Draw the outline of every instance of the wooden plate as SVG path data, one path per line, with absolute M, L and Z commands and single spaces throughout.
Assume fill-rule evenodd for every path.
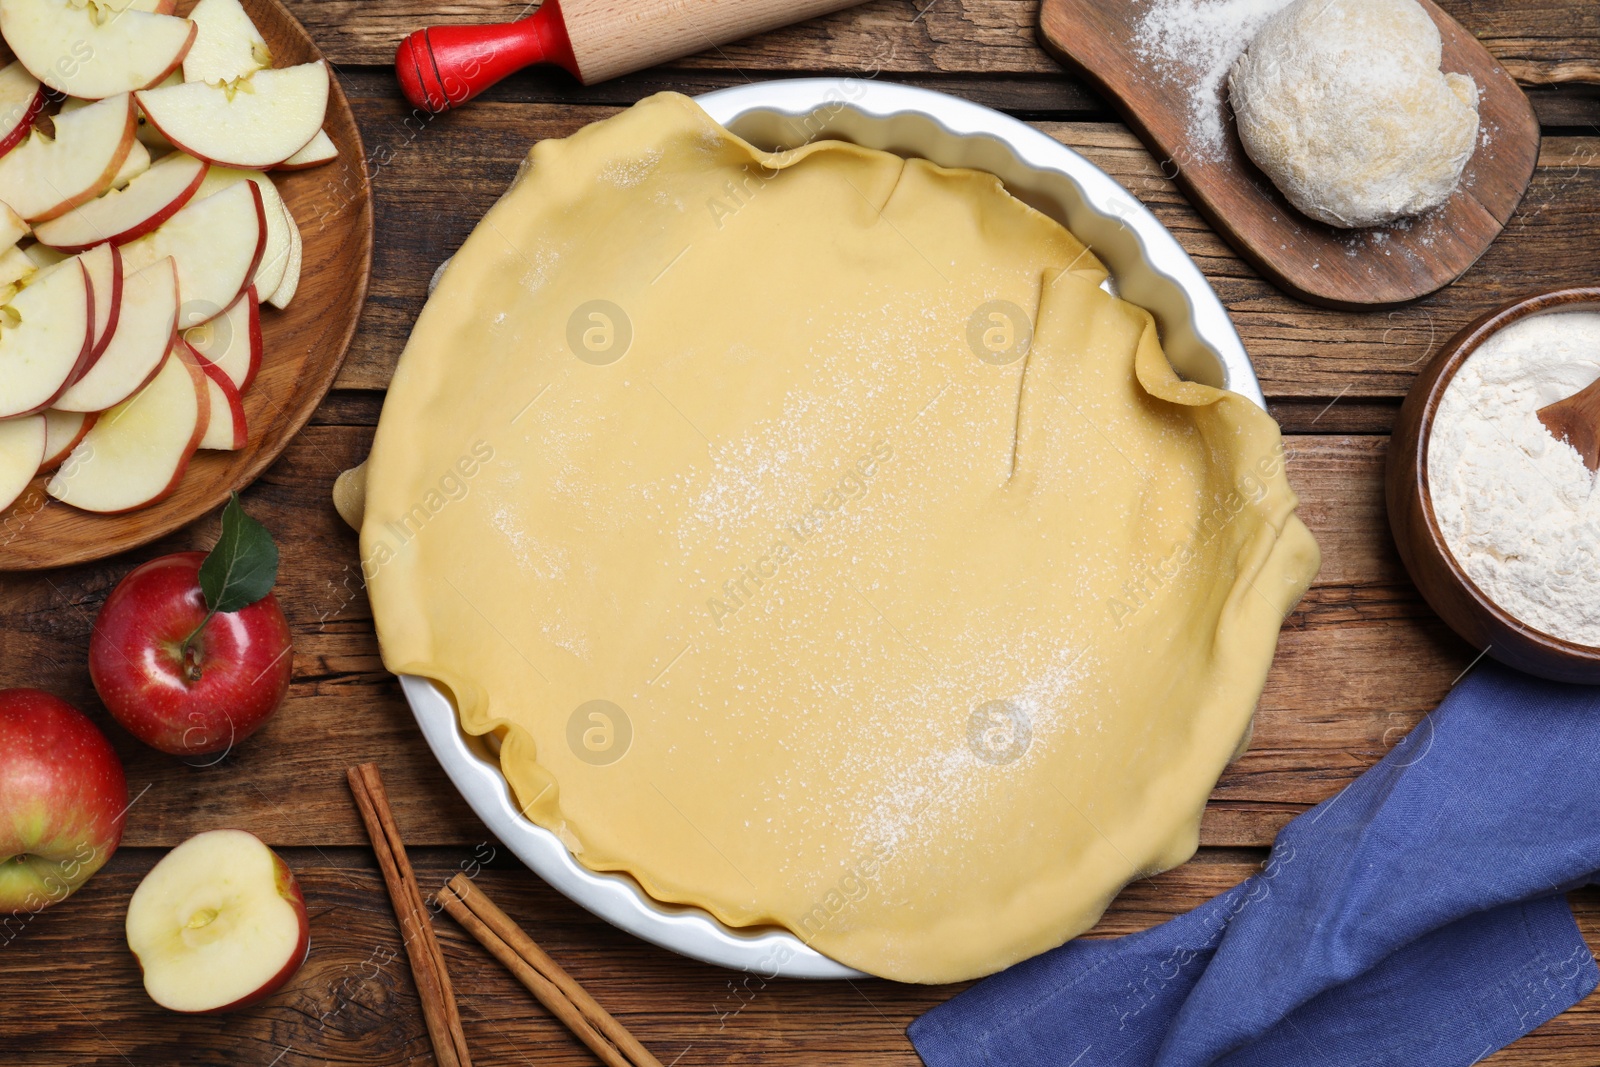
M 297 293 L 285 311 L 262 304 L 263 362 L 257 378 L 243 399 L 249 436 L 247 447 L 237 452 L 202 451 L 196 454 L 176 491 L 162 502 L 124 515 L 106 516 L 81 511 L 51 499 L 44 491 L 45 478 L 36 478 L 12 508 L 0 514 L 0 571 L 41 569 L 99 559 L 149 542 L 221 506 L 232 490 L 242 488 L 259 476 L 278 456 L 311 415 L 333 383 L 354 332 L 367 289 L 373 237 L 373 213 L 363 145 L 353 116 L 336 76 L 332 79 L 325 129 L 340 152 L 335 162 L 302 171 L 274 173 L 274 181 L 299 226 L 304 244 L 302 276 Z M 323 58 L 305 30 L 277 0 L 244 0 L 244 5 L 271 48 L 277 67 Z
M 1300 299 L 1326 306 L 1355 309 L 1404 303 L 1440 289 L 1464 273 L 1498 236 L 1529 186 L 1541 142 L 1537 119 L 1521 89 L 1473 36 L 1429 0 L 1418 0 L 1438 25 L 1443 39 L 1443 70 L 1469 74 L 1479 87 L 1480 143 L 1464 172 L 1460 188 L 1445 206 L 1406 225 L 1344 231 L 1312 220 L 1294 209 L 1246 155 L 1220 91 L 1207 104 L 1223 113 L 1225 136 L 1220 151 L 1191 144 L 1189 94 L 1157 72 L 1138 53 L 1137 28 L 1150 0 L 1043 0 L 1040 35 L 1046 48 L 1106 95 L 1155 156 L 1163 160 L 1191 202 L 1235 249 L 1273 283 Z
M 1401 557 L 1419 591 L 1441 618 L 1467 642 L 1512 667 L 1547 679 L 1587 684 L 1600 683 L 1600 650 L 1553 637 L 1521 622 L 1499 606 L 1474 583 L 1449 550 L 1432 505 L 1427 466 L 1427 446 L 1437 409 L 1453 376 L 1491 335 L 1526 317 L 1554 312 L 1600 310 L 1599 287 L 1562 290 L 1533 296 L 1478 318 L 1449 341 L 1422 370 L 1403 404 L 1388 449 L 1385 489 L 1389 522 Z

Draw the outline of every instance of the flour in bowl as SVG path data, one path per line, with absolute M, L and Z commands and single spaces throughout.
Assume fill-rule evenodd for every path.
M 1538 409 L 1572 395 L 1600 377 L 1600 313 L 1572 311 L 1533 316 L 1518 321 L 1487 339 L 1456 373 L 1439 404 L 1427 447 L 1428 481 L 1435 514 L 1450 551 L 1480 589 L 1508 613 L 1546 634 L 1584 645 L 1600 646 L 1600 495 L 1595 492 L 1596 479 L 1573 448 L 1553 438 L 1537 418 Z

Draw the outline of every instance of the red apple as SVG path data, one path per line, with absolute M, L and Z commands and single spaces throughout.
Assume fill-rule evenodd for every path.
M 205 831 L 180 844 L 152 868 L 130 898 L 125 925 L 127 943 L 141 965 L 146 991 L 157 1004 L 177 1012 L 211 1014 L 248 1006 L 278 990 L 300 967 L 309 952 L 309 925 L 303 896 L 288 866 L 257 837 L 241 829 Z
M 277 600 L 270 592 L 241 610 L 209 615 L 199 578 L 204 552 L 185 552 L 158 558 L 136 568 L 113 590 L 94 623 L 89 652 L 90 673 L 101 700 L 121 725 L 150 746 L 175 755 L 198 755 L 223 752 L 261 727 L 281 705 L 288 690 L 292 668 L 292 642 L 289 627 Z
M 120 843 L 128 800 L 126 778 L 118 757 L 101 731 L 83 714 L 53 695 L 32 689 L 0 690 L 0 912 L 36 912 L 71 895 L 108 860 Z

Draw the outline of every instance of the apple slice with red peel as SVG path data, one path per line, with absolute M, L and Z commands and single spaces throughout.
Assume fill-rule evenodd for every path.
M 32 232 L 31 227 L 7 205 L 0 203 L 0 249 L 11 249 Z
M 45 488 L 53 498 L 87 511 L 110 514 L 127 512 L 160 501 L 176 489 L 206 429 L 209 418 L 209 398 L 205 375 L 184 347 L 175 340 L 173 350 L 151 382 L 130 399 L 104 413 Z
M 0 70 L 0 155 L 4 155 L 20 144 L 30 131 L 33 120 L 42 110 L 46 102 L 45 91 L 22 63 L 13 61 Z
M 241 395 L 248 391 L 260 368 L 264 349 L 260 321 L 259 298 L 252 285 L 222 315 L 184 331 L 183 338 L 198 357 L 212 364 L 225 373 Z
M 183 63 L 183 77 L 186 82 L 225 83 L 250 76 L 257 71 L 272 66 L 272 57 L 268 45 L 238 0 L 200 0 L 187 15 L 199 27 L 196 39 Z
M 259 293 L 273 294 L 281 283 L 288 265 L 292 241 L 287 211 L 272 179 L 263 171 L 217 166 L 211 166 L 195 196 L 204 197 L 243 181 L 253 181 L 261 193 L 267 230 L 266 243 L 251 283 Z
M 45 419 L 46 437 L 44 456 L 38 468 L 41 473 L 52 470 L 60 464 L 89 431 L 98 416 L 95 412 L 75 412 L 52 409 L 39 416 Z
M 45 454 L 47 431 L 45 417 L 41 414 L 0 421 L 0 511 L 7 509 L 20 497 L 39 470 Z
M 145 116 L 174 146 L 212 164 L 260 170 L 281 163 L 309 144 L 323 124 L 329 91 L 329 75 L 325 61 L 320 61 L 295 66 L 260 70 L 236 82 L 221 86 L 198 81 L 138 92 L 137 101 Z
M 172 1011 L 191 1014 L 217 1013 L 247 1006 L 275 993 L 297 972 L 309 953 L 309 923 L 303 895 L 288 865 L 256 836 L 240 829 L 206 830 L 184 842 L 160 860 L 145 877 L 129 900 L 125 928 L 128 945 L 140 964 L 146 991 L 157 1004 Z
M 55 116 L 53 138 L 36 129 L 17 147 L 0 158 L 0 199 L 30 223 L 55 218 L 96 197 L 107 189 L 124 165 L 134 140 L 135 120 L 132 98 L 124 94 Z
M 65 95 L 97 100 L 156 85 L 180 66 L 196 35 L 197 28 L 187 20 L 141 10 L 132 4 L 106 18 L 99 4 L 75 0 L 0 0 L 0 32 L 19 60 L 39 81 Z
M 93 338 L 90 352 L 68 384 L 72 385 L 92 369 L 110 340 L 119 316 L 123 284 L 123 267 L 120 253 L 112 245 L 98 245 L 79 255 L 43 265 L 24 283 L 24 287 L 39 283 L 68 262 L 80 263 L 88 275 L 93 322 Z
M 109 191 L 123 189 L 135 178 L 148 170 L 152 161 L 148 148 L 135 138 L 130 144 L 129 153 L 122 166 L 112 180 Z
M 316 136 L 304 147 L 282 162 L 274 167 L 275 170 L 290 171 L 306 169 L 328 163 L 337 158 L 338 151 L 332 140 L 324 130 L 319 130 Z
M 12 247 L 0 253 L 0 305 L 9 303 L 22 286 L 38 269 L 33 259 L 22 248 Z
M 157 161 L 130 182 L 125 189 L 111 191 L 39 226 L 34 233 L 40 242 L 64 252 L 73 253 L 103 242 L 122 245 L 152 232 L 196 196 L 208 169 L 208 164 L 184 153 L 174 153 Z
M 202 357 L 194 356 L 207 378 L 209 397 L 209 418 L 207 430 L 199 445 L 199 449 L 236 451 L 243 448 L 247 442 L 247 424 L 240 393 L 226 373 Z
M 81 264 L 72 264 L 24 286 L 0 311 L 0 419 L 46 410 L 82 370 L 92 348 L 93 308 L 89 279 Z
M 290 230 L 291 246 L 283 279 L 278 288 L 266 299 L 275 307 L 281 310 L 286 308 L 296 293 L 301 274 L 303 258 L 303 244 L 301 235 L 286 202 L 283 206 Z
M 125 277 L 117 326 L 104 350 L 91 368 L 53 403 L 57 410 L 91 412 L 105 410 L 123 402 L 144 387 L 159 370 L 173 342 L 178 308 L 177 276 L 174 262 L 168 257 Z
M 201 199 L 194 199 L 153 232 L 121 247 L 128 269 L 138 269 L 169 255 L 176 261 L 180 296 L 179 330 L 198 324 L 224 311 L 250 283 L 266 242 L 266 224 L 261 193 L 254 182 L 241 182 Z

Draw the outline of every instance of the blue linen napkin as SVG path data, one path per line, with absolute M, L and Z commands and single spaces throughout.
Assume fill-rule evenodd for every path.
M 1114 940 L 1075 941 L 995 975 L 913 1022 L 908 1034 L 927 1067 L 1297 1067 L 1467 1067 L 1573 1005 L 1596 987 L 1600 974 L 1562 895 L 1600 873 L 1600 689 L 1540 681 L 1490 663 L 1472 672 L 1399 746 L 1342 792 L 1295 819 L 1281 832 L 1262 872 L 1197 909 L 1150 930 Z

